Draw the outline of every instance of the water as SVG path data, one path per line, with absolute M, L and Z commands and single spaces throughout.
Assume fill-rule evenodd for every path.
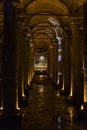
M 41 77 L 41 80 L 40 77 L 35 78 L 34 82 L 33 83 L 31 92 L 29 97 L 28 104 L 28 105 L 22 108 L 22 124 L 21 128 L 14 128 L 14 125 L 11 129 L 11 127 L 7 128 L 8 127 L 0 129 L 1 130 L 6 130 L 10 129 L 15 130 L 78 130 L 87 130 L 87 127 L 81 124 L 78 124 L 75 119 L 77 109 L 72 106 L 68 105 L 66 101 L 66 97 L 60 95 L 58 91 L 56 91 L 55 86 L 51 84 L 49 80 L 48 80 L 46 76 L 45 77 Z
M 38 80 L 38 84 L 36 83 L 33 84 L 32 88 L 33 88 L 30 95 L 29 99 L 29 103 L 27 107 L 23 108 L 23 120 L 22 129 L 25 130 L 36 130 L 34 129 L 41 130 L 78 130 L 76 129 L 83 130 L 87 130 L 87 128 L 83 125 L 77 124 L 77 122 L 75 122 L 75 115 L 77 110 L 72 106 L 69 106 L 66 101 L 66 97 L 60 96 L 58 91 L 55 90 L 55 86 L 54 86 L 48 81 L 46 77 L 42 79 L 42 82 L 37 79 Z M 43 82 L 44 80 L 44 84 L 43 86 Z

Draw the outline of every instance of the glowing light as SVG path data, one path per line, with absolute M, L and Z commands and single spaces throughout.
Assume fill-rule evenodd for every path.
M 70 119 L 72 125 L 73 123 L 73 108 L 71 107 L 69 107 Z
M 45 92 L 44 91 L 44 90 L 43 86 L 40 86 L 39 91 L 41 93 Z
M 59 47 L 58 52 L 61 52 L 63 50 L 60 48 Z
M 58 98 L 60 95 L 59 90 L 56 95 L 57 95 Z
M 68 96 L 72 96 L 73 95 L 73 91 L 72 86 L 71 84 L 71 88 L 70 95 Z
M 20 110 L 22 108 L 17 107 L 17 110 Z
M 19 110 L 20 108 L 19 109 L 18 98 L 18 85 L 16 88 L 16 109 Z
M 42 80 L 43 76 L 44 75 L 40 75 L 40 80 Z
M 62 74 L 62 72 L 58 72 L 58 75 L 61 76 Z
M 62 56 L 60 55 L 58 55 L 58 61 L 61 61 L 62 60 Z
M 63 80 L 63 85 L 62 90 L 64 90 L 64 77 Z
M 30 73 L 28 73 L 28 85 L 30 85 L 31 79 Z
M 0 110 L 3 110 L 3 107 L 0 107 Z
M 61 45 L 62 43 L 61 39 L 59 37 L 58 39 L 58 45 Z
M 24 79 L 22 79 L 22 97 L 25 97 L 24 90 Z
M 51 45 L 50 48 L 51 49 L 54 47 Z
M 59 84 L 59 76 L 58 74 L 57 84 Z
M 70 98 L 73 94 L 73 75 L 71 75 L 71 84 L 70 95 L 69 94 Z
M 0 109 L 3 110 L 3 96 L 2 94 L 1 105 Z
M 45 59 L 45 57 L 44 56 L 40 56 L 40 61 L 44 61 Z
M 87 102 L 87 81 L 84 81 L 84 103 Z
M 84 105 L 82 104 L 80 109 L 83 110 L 84 110 Z

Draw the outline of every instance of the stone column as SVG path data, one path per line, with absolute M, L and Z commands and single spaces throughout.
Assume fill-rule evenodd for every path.
M 18 117 L 21 117 L 21 112 L 19 115 L 18 113 L 20 112 L 18 106 L 16 106 L 17 104 L 17 99 L 18 93 L 17 89 L 16 70 L 17 69 L 16 62 L 16 49 L 17 45 L 16 38 L 16 26 L 17 28 L 16 19 L 16 13 L 11 0 L 5 0 L 4 3 L 4 29 L 3 46 L 3 73 L 2 71 L 3 75 L 3 116 L 5 117 L 1 119 L 3 119 L 3 123 L 9 124 L 10 123 L 17 125 L 19 125 L 19 120 L 17 119 L 22 119 Z
M 54 46 L 50 46 L 48 53 L 48 76 L 49 76 L 51 80 L 53 80 L 53 76 L 54 66 Z
M 84 12 L 83 16 L 84 16 L 83 20 L 84 26 L 84 31 L 83 29 L 84 33 L 84 102 L 86 105 L 86 110 L 87 108 L 87 12 L 86 14 L 87 10 L 87 1 L 85 4 L 84 2 L 83 9 L 83 14 Z
M 3 92 L 2 79 L 2 69 L 3 63 L 2 59 L 3 47 L 3 23 L 2 25 L 0 28 L 0 110 L 4 109 L 3 108 Z M 0 21 L 0 22 L 4 23 L 2 22 L 4 21 Z
M 27 88 L 28 76 L 28 39 L 26 39 L 26 36 L 28 32 L 28 28 L 27 30 L 28 27 L 26 25 L 26 16 L 23 10 L 21 8 L 21 13 L 17 14 L 17 19 L 18 17 L 17 22 L 17 64 L 18 68 L 17 72 L 18 76 L 18 100 L 21 105 L 23 105 L 26 100 L 27 100 L 25 94 L 25 89 Z
M 65 33 L 65 38 L 63 40 L 63 83 L 64 87 L 63 85 L 64 88 L 63 88 L 65 95 L 69 96 L 70 94 L 71 79 L 71 41 L 72 43 L 71 38 L 71 32 L 69 27 L 67 27 L 65 31 L 66 35 Z
M 57 67 L 58 71 L 57 76 L 58 74 L 57 84 L 59 89 L 61 89 L 63 85 L 63 40 L 59 37 L 57 38 L 58 42 L 58 48 L 57 52 L 58 50 L 57 54 L 58 52 L 57 57 L 57 63 L 58 61 L 57 65 L 58 63 Z
M 53 79 L 55 84 L 57 84 L 58 72 L 58 45 L 57 43 L 54 47 L 55 51 L 54 52 L 54 79 Z
M 25 97 L 24 90 L 24 73 L 25 75 L 24 68 L 24 58 L 25 60 L 24 55 L 25 47 L 24 49 L 25 44 L 26 44 L 24 35 L 23 34 L 23 27 L 18 24 L 17 29 L 17 53 L 16 51 L 17 55 L 17 80 L 18 84 L 17 82 L 18 92 L 18 104 L 21 106 L 20 104 L 22 104 L 23 97 Z
M 81 64 L 80 59 L 81 61 L 80 56 L 81 51 L 80 48 L 81 50 L 80 45 L 80 38 L 79 38 L 80 36 L 78 24 L 78 19 L 76 18 L 72 18 L 71 21 L 72 36 L 72 40 L 71 53 L 71 88 L 72 92 L 71 93 L 72 99 L 74 103 L 79 104 L 82 102 L 82 92 L 83 90 L 81 84 L 81 70 L 82 70 L 81 66 L 80 62 Z
M 33 43 L 31 42 L 29 42 L 29 64 L 28 69 L 29 67 L 28 72 L 28 85 L 30 85 L 34 74 L 34 52 Z
M 16 113 L 16 14 L 13 6 L 11 0 L 7 1 L 8 0 L 5 0 L 4 7 L 4 31 L 3 48 L 3 103 L 4 113 L 7 115 L 15 115 Z
M 28 83 L 28 65 L 29 59 L 28 61 L 29 57 L 29 42 L 27 41 L 24 46 L 24 88 L 26 88 Z

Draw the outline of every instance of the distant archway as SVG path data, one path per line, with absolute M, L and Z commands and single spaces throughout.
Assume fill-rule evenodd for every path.
M 43 71 L 47 72 L 48 63 L 47 60 L 47 53 L 45 49 L 41 48 L 40 48 L 35 51 L 34 60 L 34 71 L 37 72 L 41 72 L 39 73 L 43 72 L 41 73 L 45 72 Z

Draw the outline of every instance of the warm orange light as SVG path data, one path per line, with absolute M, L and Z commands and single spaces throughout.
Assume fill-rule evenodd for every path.
M 45 92 L 44 91 L 44 87 L 42 86 L 40 86 L 39 91 L 41 93 Z
M 83 110 L 84 110 L 84 105 L 82 104 L 80 109 Z
M 59 76 L 58 74 L 57 83 L 58 85 L 59 83 Z
M 0 107 L 0 110 L 3 110 L 3 107 Z
M 22 78 L 22 97 L 25 97 L 24 90 L 24 80 Z
M 56 94 L 57 97 L 61 96 L 60 95 L 59 90 Z
M 44 75 L 40 75 L 40 80 L 42 80 L 43 76 Z
M 18 85 L 16 88 L 16 109 L 19 110 L 20 110 L 18 102 Z
M 62 90 L 64 90 L 64 76 L 63 79 L 63 85 Z
M 69 110 L 68 108 L 70 115 L 70 119 L 72 125 L 73 122 L 73 107 L 69 107 Z
M 51 49 L 54 47 L 51 45 L 50 48 Z
M 70 95 L 68 95 L 72 97 L 73 95 L 73 75 L 71 75 L 71 84 Z
M 87 81 L 84 81 L 84 103 L 86 103 L 87 101 Z

